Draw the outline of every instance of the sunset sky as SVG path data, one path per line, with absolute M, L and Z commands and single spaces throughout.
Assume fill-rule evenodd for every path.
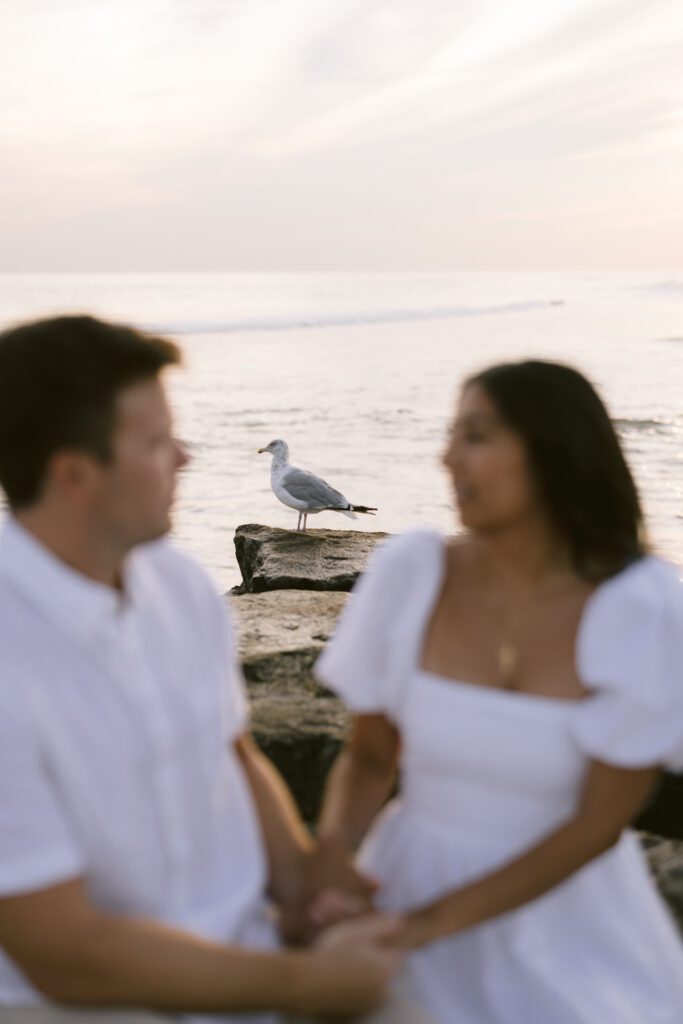
M 574 270 L 683 269 L 683 2 L 676 0 L 174 0 L 0 0 L 0 270 Z

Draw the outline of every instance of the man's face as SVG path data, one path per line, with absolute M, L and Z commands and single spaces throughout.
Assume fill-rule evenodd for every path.
M 169 530 L 177 471 L 189 461 L 185 452 L 172 433 L 172 417 L 160 379 L 150 378 L 133 384 L 119 393 L 116 402 L 116 424 L 112 441 L 112 461 L 100 465 L 92 500 L 91 510 L 99 528 L 116 545 L 125 549 L 161 537 Z

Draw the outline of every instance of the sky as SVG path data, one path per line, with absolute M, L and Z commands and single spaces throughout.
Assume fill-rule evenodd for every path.
M 683 2 L 677 0 L 75 0 L 0 0 L 0 271 L 620 270 L 683 270 Z

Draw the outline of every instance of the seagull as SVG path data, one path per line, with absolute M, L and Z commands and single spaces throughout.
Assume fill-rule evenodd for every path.
M 272 440 L 266 447 L 257 450 L 257 453 L 269 453 L 273 456 L 271 466 L 271 485 L 273 492 L 280 502 L 300 512 L 296 530 L 306 530 L 308 515 L 330 510 L 340 512 L 353 519 L 358 519 L 357 513 L 374 514 L 378 509 L 359 505 L 352 505 L 345 496 L 331 486 L 324 480 L 307 471 L 291 466 L 288 461 L 289 449 L 285 441 L 281 439 Z

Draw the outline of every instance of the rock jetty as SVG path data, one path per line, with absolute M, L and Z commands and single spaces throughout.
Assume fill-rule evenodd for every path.
M 301 591 L 278 591 L 230 598 L 239 633 L 239 650 L 251 705 L 251 728 L 256 742 L 275 764 L 286 779 L 306 820 L 314 822 L 319 809 L 325 778 L 346 734 L 348 715 L 340 701 L 318 685 L 313 676 L 313 665 L 332 631 L 347 598 L 345 593 Z
M 235 536 L 235 550 L 244 582 L 228 596 L 237 624 L 241 662 L 250 697 L 252 734 L 263 751 L 271 758 L 286 779 L 306 820 L 313 823 L 320 807 L 326 776 L 347 732 L 349 715 L 340 701 L 316 683 L 311 669 L 333 630 L 355 580 L 363 570 L 374 547 L 388 536 L 383 533 L 326 530 L 290 531 L 251 524 L 238 527 Z

